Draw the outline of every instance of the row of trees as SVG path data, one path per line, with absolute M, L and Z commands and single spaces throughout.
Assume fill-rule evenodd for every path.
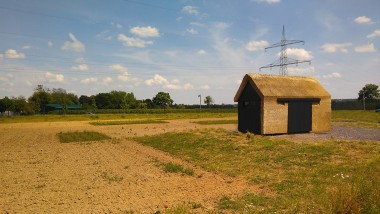
M 81 95 L 78 99 L 78 96 L 72 93 L 67 93 L 65 89 L 59 88 L 54 88 L 52 89 L 46 88 L 42 85 L 38 85 L 34 90 L 33 94 L 27 99 L 23 96 L 10 98 L 6 97 L 0 100 L 0 113 L 7 112 L 12 112 L 18 114 L 32 114 L 40 112 L 45 112 L 44 109 L 47 104 L 62 104 L 65 106 L 76 104 L 81 104 L 83 109 L 135 109 L 158 108 L 167 108 L 173 105 L 173 101 L 171 98 L 169 93 L 159 92 L 151 99 L 137 100 L 133 93 L 129 93 L 122 91 L 112 91 L 108 93 L 100 93 L 91 96 Z M 210 105 L 213 103 L 213 99 L 209 95 L 204 100 L 205 104 Z M 185 108 L 184 105 L 174 105 L 178 108 Z

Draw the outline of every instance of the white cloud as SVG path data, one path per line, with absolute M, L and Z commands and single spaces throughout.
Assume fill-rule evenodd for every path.
M 13 49 L 8 49 L 5 53 L 5 58 L 14 59 L 20 59 L 25 58 L 25 54 L 23 53 L 17 53 L 17 51 Z
M 186 90 L 190 90 L 194 88 L 194 86 L 192 84 L 188 83 L 187 83 L 183 85 L 183 89 Z
M 192 28 L 188 29 L 186 31 L 191 34 L 196 35 L 194 34 L 198 34 L 198 31 Z
M 169 81 L 165 78 L 158 74 L 157 74 L 151 79 L 149 79 L 145 81 L 146 85 L 150 86 L 159 85 L 164 85 L 169 84 Z
M 365 16 L 362 16 L 355 18 L 354 21 L 359 24 L 366 24 L 371 23 L 371 19 Z
M 0 61 L 4 58 L 2 54 L 0 54 Z
M 186 14 L 193 15 L 199 18 L 202 18 L 207 17 L 208 14 L 204 13 L 202 13 L 200 12 L 198 7 L 196 7 L 189 5 L 187 5 L 183 7 L 182 12 Z
M 87 64 L 81 64 L 77 66 L 73 66 L 71 69 L 73 70 L 80 71 L 87 71 L 89 68 Z
M 322 78 L 326 79 L 335 78 L 340 78 L 343 76 L 338 72 L 334 72 L 326 75 L 322 75 Z
M 110 77 L 105 77 L 103 80 L 103 84 L 106 85 L 107 85 L 112 82 L 113 82 L 113 79 Z
M 64 80 L 64 76 L 61 74 L 54 74 L 50 72 L 46 72 L 45 75 L 45 77 L 46 81 L 51 82 L 63 82 Z
M 331 53 L 339 52 L 346 53 L 348 52 L 348 47 L 352 46 L 352 44 L 350 43 L 327 43 L 322 46 L 324 52 Z
M 159 30 L 156 28 L 149 26 L 145 27 L 141 27 L 137 26 L 139 27 L 134 27 L 131 29 L 130 30 L 131 33 L 141 37 L 159 37 L 160 35 Z
M 113 64 L 109 66 L 109 69 L 113 71 L 126 72 L 128 72 L 128 68 L 120 64 Z
M 255 51 L 264 49 L 265 47 L 269 45 L 270 44 L 266 41 L 262 40 L 258 41 L 253 40 L 249 42 L 245 45 L 246 50 L 251 51 Z
M 367 38 L 372 38 L 380 36 L 380 29 L 376 29 L 374 32 L 368 35 L 367 34 Z
M 304 50 L 306 49 L 289 48 L 288 47 L 287 52 L 288 57 L 297 59 L 302 60 L 310 60 L 312 57 L 311 52 Z M 279 53 L 278 55 L 280 55 Z
M 118 75 L 117 79 L 123 82 L 126 82 L 130 80 L 129 73 L 127 72 L 123 72 L 122 74 Z
M 53 42 L 52 41 L 48 41 L 47 44 L 49 47 L 53 46 Z
M 83 43 L 76 39 L 76 37 L 71 33 L 69 33 L 69 38 L 70 36 L 71 41 L 65 41 L 64 45 L 60 48 L 63 50 L 70 51 L 81 52 L 85 51 L 85 45 Z
M 263 3 L 272 4 L 279 3 L 282 1 L 280 0 L 254 0 L 259 3 Z
M 355 47 L 355 51 L 361 53 L 371 52 L 375 52 L 376 50 L 373 43 L 368 43 L 370 44 Z
M 198 50 L 197 53 L 197 54 L 202 55 L 208 54 L 207 53 L 205 50 L 201 49 L 202 50 Z
M 199 13 L 199 12 L 198 8 L 193 6 L 187 5 L 188 6 L 184 6 L 182 10 L 182 12 L 187 13 L 185 14 L 189 14 L 198 15 Z
M 207 85 L 202 85 L 200 88 L 200 89 L 205 90 L 209 90 L 210 88 L 210 86 L 206 84 Z
M 30 45 L 26 45 L 21 48 L 23 49 L 31 49 L 33 47 Z
M 140 39 L 141 38 L 128 37 L 123 34 L 119 34 L 118 36 L 118 40 L 121 41 L 124 46 L 129 47 L 136 47 L 143 48 L 147 45 L 149 45 L 153 44 L 153 41 L 148 41 Z
M 205 26 L 205 24 L 198 22 L 190 22 L 190 25 L 194 26 L 201 27 Z
M 96 37 L 100 39 L 108 40 L 112 40 L 114 38 L 110 35 L 110 31 L 106 30 L 105 31 L 101 31 L 103 32 L 97 34 Z
M 85 84 L 94 83 L 92 82 L 97 82 L 97 78 L 93 77 L 89 77 L 91 78 L 86 78 L 80 81 L 81 83 Z
M 149 79 L 145 81 L 145 84 L 149 86 L 161 86 L 165 89 L 182 90 L 190 90 L 194 88 L 194 86 L 193 85 L 189 83 L 181 84 L 180 81 L 176 80 L 169 81 L 165 78 L 162 76 L 158 74 L 157 74 L 151 79 Z
M 124 27 L 122 25 L 118 23 L 113 23 L 113 22 L 110 24 L 118 29 L 122 29 Z

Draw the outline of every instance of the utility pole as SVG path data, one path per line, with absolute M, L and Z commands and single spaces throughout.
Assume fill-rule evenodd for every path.
M 311 61 L 309 60 L 300 60 L 289 58 L 287 56 L 287 45 L 290 45 L 300 43 L 304 44 L 305 42 L 301 40 L 286 40 L 285 33 L 285 27 L 283 26 L 282 34 L 282 38 L 281 41 L 270 46 L 265 48 L 265 52 L 268 49 L 277 47 L 281 47 L 280 58 L 274 62 L 268 65 L 259 68 L 260 70 L 264 68 L 280 67 L 280 75 L 286 76 L 287 74 L 287 65 L 303 63 L 307 62 L 311 63 Z
M 199 102 L 199 108 L 201 112 L 201 94 L 198 95 L 200 101 Z

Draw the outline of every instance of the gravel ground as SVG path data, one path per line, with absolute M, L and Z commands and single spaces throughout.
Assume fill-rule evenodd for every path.
M 272 136 L 272 138 L 285 138 L 291 140 L 299 141 L 308 140 L 326 140 L 330 139 L 341 140 L 363 140 L 380 141 L 380 129 L 365 128 L 355 127 L 346 127 L 334 125 L 333 124 L 331 132 L 325 133 L 306 133 L 298 134 L 280 135 Z

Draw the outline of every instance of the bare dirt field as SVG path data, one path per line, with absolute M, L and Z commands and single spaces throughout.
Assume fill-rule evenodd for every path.
M 165 124 L 152 124 L 105 126 L 93 126 L 86 122 L 53 122 L 9 124 L 0 124 L 0 184 L 1 188 L 0 197 L 0 213 L 124 213 L 130 211 L 137 213 L 152 213 L 184 203 L 191 203 L 200 204 L 204 207 L 199 212 L 215 209 L 217 201 L 224 195 L 239 195 L 249 192 L 264 192 L 268 190 L 258 188 L 243 179 L 229 177 L 224 175 L 206 171 L 182 160 L 132 141 L 130 137 L 149 135 L 167 132 L 204 128 L 224 128 L 230 130 L 236 130 L 236 125 L 213 125 L 203 126 L 191 122 L 195 120 L 172 120 Z M 57 137 L 57 132 L 78 131 L 97 131 L 112 137 L 112 140 L 86 143 L 60 143 Z M 160 164 L 170 162 L 179 163 L 194 169 L 194 175 L 190 176 L 164 172 Z M 313 134 L 303 135 L 287 135 L 281 136 L 293 139 L 307 139 L 314 140 L 322 136 L 321 139 L 334 137 L 339 140 L 341 128 L 334 127 L 332 134 L 324 135 Z M 348 134 L 354 132 L 347 130 Z M 379 133 L 377 128 L 374 133 Z
M 166 124 L 108 126 L 92 126 L 85 122 L 67 122 L 7 124 L 0 124 L 0 146 L 1 150 L 0 163 L 0 183 L 1 187 L 0 200 L 0 212 L 5 213 L 119 213 L 127 211 L 133 211 L 139 213 L 150 213 L 183 203 L 196 203 L 201 204 L 207 209 L 212 209 L 217 201 L 224 195 L 242 194 L 248 191 L 259 191 L 253 186 L 248 184 L 243 180 L 205 171 L 164 153 L 136 143 L 127 139 L 133 136 L 139 136 L 170 131 L 179 131 L 199 128 L 200 126 L 185 120 L 180 121 L 172 121 Z M 112 140 L 87 143 L 59 143 L 57 133 L 72 130 L 94 130 L 112 136 Z M 194 176 L 187 176 L 176 173 L 165 173 L 158 164 L 169 162 L 179 163 L 194 168 Z

